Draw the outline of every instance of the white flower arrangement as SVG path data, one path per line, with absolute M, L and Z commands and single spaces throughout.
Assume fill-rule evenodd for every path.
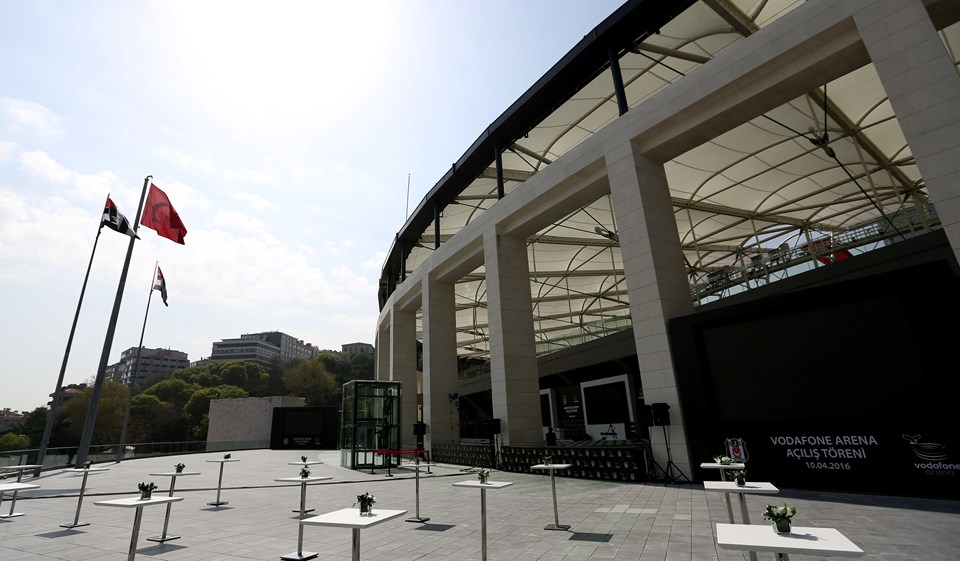
M 765 510 L 762 514 L 762 518 L 768 520 L 775 522 L 783 520 L 790 521 L 797 512 L 796 507 L 789 507 L 785 502 L 782 507 L 776 507 L 772 505 L 767 505 Z
M 368 492 L 362 494 L 357 496 L 357 501 L 354 505 L 359 504 L 362 510 L 369 510 L 376 501 L 376 497 Z

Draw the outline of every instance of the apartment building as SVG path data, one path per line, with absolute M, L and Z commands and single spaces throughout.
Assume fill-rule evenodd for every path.
M 122 352 L 120 361 L 107 367 L 106 374 L 109 379 L 125 384 L 129 384 L 132 377 L 136 385 L 145 387 L 170 376 L 173 372 L 190 366 L 187 353 L 170 349 L 155 348 L 155 349 L 131 347 Z
M 284 362 L 297 358 L 310 358 L 322 352 L 318 347 L 290 335 L 277 331 L 243 334 L 238 338 L 223 339 L 213 343 L 210 361 L 231 360 L 244 360 L 268 364 L 277 361 Z

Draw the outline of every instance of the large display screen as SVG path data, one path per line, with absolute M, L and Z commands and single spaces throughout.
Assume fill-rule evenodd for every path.
M 625 383 L 620 382 L 605 384 L 584 386 L 583 390 L 587 420 L 587 424 L 596 425 L 614 423 L 628 423 L 630 419 L 627 398 L 629 392 Z

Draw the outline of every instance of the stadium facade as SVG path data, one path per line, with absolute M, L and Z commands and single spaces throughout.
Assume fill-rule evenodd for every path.
M 920 494 L 957 477 L 956 435 L 942 429 L 958 384 L 937 365 L 950 358 L 950 340 L 929 326 L 960 310 L 956 288 L 960 227 L 960 4 L 952 0 L 847 0 L 824 2 L 714 0 L 674 2 L 628 1 L 590 33 L 483 132 L 424 198 L 393 241 L 381 275 L 376 377 L 418 387 L 418 345 L 422 345 L 422 395 L 405 390 L 403 411 L 417 411 L 420 398 L 427 446 L 459 440 L 461 416 L 450 411 L 465 384 L 464 364 L 486 365 L 491 417 L 498 419 L 506 446 L 541 444 L 545 421 L 555 422 L 563 392 L 551 377 L 575 383 L 584 397 L 591 380 L 624 380 L 629 419 L 652 444 L 653 461 L 698 478 L 697 465 L 739 438 L 791 483 L 806 479 L 816 486 L 876 490 L 884 469 L 892 486 L 890 459 L 904 453 L 902 471 Z M 650 423 L 641 412 L 652 403 L 669 412 L 668 423 Z M 405 414 L 403 438 L 413 443 L 413 415 Z

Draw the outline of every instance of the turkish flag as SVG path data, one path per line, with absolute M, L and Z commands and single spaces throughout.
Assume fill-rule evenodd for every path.
M 140 223 L 144 226 L 155 230 L 161 236 L 183 245 L 187 231 L 178 214 L 172 206 L 168 197 L 163 191 L 151 183 L 143 213 Z

